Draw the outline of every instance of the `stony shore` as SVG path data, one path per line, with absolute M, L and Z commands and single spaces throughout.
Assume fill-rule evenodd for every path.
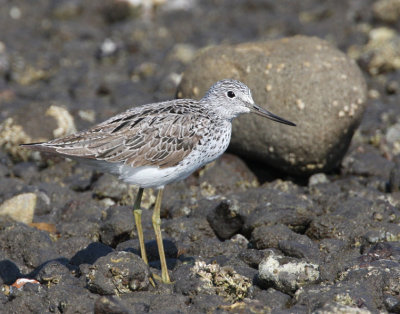
M 400 2 L 396 0 L 323 2 L 319 1 L 230 1 L 144 1 L 140 8 L 125 1 L 63 1 L 37 0 L 34 5 L 26 1 L 0 1 L 0 237 L 0 313 L 310 313 L 353 313 L 400 312 Z M 263 163 L 263 156 L 248 157 L 248 149 L 238 150 L 238 139 L 223 157 L 195 173 L 183 182 L 167 186 L 162 207 L 162 227 L 168 265 L 173 284 L 151 283 L 150 274 L 160 275 L 160 266 L 151 220 L 156 193 L 146 190 L 143 203 L 143 224 L 150 267 L 142 262 L 132 212 L 132 203 L 137 189 L 121 182 L 111 175 L 96 172 L 78 163 L 55 157 L 38 155 L 19 148 L 18 144 L 49 139 L 86 128 L 132 106 L 175 98 L 182 90 L 182 74 L 193 65 L 199 52 L 206 47 L 268 41 L 297 35 L 320 38 L 337 48 L 359 68 L 366 83 L 365 96 L 357 106 L 365 103 L 365 113 L 358 118 L 355 106 L 342 113 L 358 119 L 345 125 L 352 129 L 342 147 L 331 167 L 304 168 L 301 162 L 290 164 L 300 170 L 292 170 L 276 155 Z M 339 94 L 346 86 L 324 89 L 347 101 L 353 96 Z M 322 127 L 324 117 L 310 116 L 309 126 Z M 287 94 L 294 92 L 290 85 L 271 78 Z M 282 126 L 276 147 L 285 147 L 285 130 Z M 325 87 L 319 78 L 313 84 L 316 94 Z M 291 145 L 308 140 L 303 136 L 297 136 Z M 302 102 L 295 102 L 296 108 L 307 112 Z M 320 132 L 314 132 L 306 146 L 313 142 Z M 19 278 L 33 279 L 28 283 L 16 283 Z M 314 152 L 307 148 L 296 156 Z M 306 114 L 294 116 L 307 119 Z M 307 134 L 303 128 L 298 134 Z

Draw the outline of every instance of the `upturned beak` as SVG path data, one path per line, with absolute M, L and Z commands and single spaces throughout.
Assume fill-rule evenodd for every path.
M 288 125 L 292 126 L 296 126 L 297 125 L 293 123 L 274 114 L 266 110 L 255 104 L 252 104 L 250 107 L 251 112 L 252 112 L 263 117 L 265 117 L 274 121 Z

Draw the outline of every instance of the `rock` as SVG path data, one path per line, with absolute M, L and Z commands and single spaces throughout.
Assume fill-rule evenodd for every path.
M 322 184 L 330 182 L 329 181 L 328 177 L 323 173 L 317 173 L 310 176 L 309 180 L 308 185 L 311 186 L 318 184 Z
M 6 151 L 16 159 L 21 159 L 25 160 L 30 156 L 32 152 L 19 146 L 20 144 L 45 141 L 55 137 L 65 136 L 76 131 L 73 117 L 63 106 L 55 105 L 49 106 L 45 104 L 32 102 L 24 105 L 11 116 L 4 120 L 0 125 L 0 146 L 4 147 Z M 30 118 L 26 119 L 26 112 L 29 112 Z
M 400 269 L 398 261 L 392 261 L 385 258 L 381 260 L 377 260 L 367 264 L 360 263 L 358 258 L 349 262 L 346 268 L 336 274 L 335 280 L 329 284 L 323 283 L 303 287 L 296 292 L 293 301 L 298 304 L 311 304 L 311 312 L 322 309 L 321 313 L 352 313 L 357 308 L 365 309 L 373 313 L 378 312 L 384 305 L 384 294 L 396 295 L 399 288 Z M 344 306 L 343 311 L 339 309 Z M 332 304 L 338 304 L 333 307 Z
M 400 311 L 400 298 L 393 296 L 389 295 L 385 297 L 384 302 L 386 308 L 388 312 L 397 313 L 399 313 Z
M 271 250 L 269 256 L 266 256 L 259 265 L 259 278 L 267 284 L 272 284 L 277 289 L 285 293 L 292 293 L 301 287 L 318 281 L 320 277 L 319 265 L 296 259 L 286 257 L 282 255 L 278 254 Z
M 286 226 L 279 224 L 278 225 L 266 226 L 261 226 L 254 229 L 252 234 L 251 241 L 256 248 L 260 249 L 275 248 L 281 250 L 284 254 L 292 257 L 301 258 L 305 257 L 310 260 L 318 260 L 318 255 L 319 251 L 318 247 L 311 239 L 304 235 L 295 233 Z
M 397 22 L 400 18 L 400 1 L 398 0 L 379 0 L 375 2 L 374 2 L 372 7 L 373 11 L 375 17 L 385 22 L 389 23 L 393 23 Z
M 116 56 L 120 49 L 119 45 L 109 38 L 106 38 L 103 42 L 98 49 L 96 53 L 96 57 L 100 60 L 105 59 L 103 58 L 108 58 Z M 103 85 L 104 86 L 100 86 L 98 91 L 100 94 L 104 94 L 106 95 L 110 93 L 110 92 L 107 87 Z
M 400 67 L 400 35 L 395 30 L 385 27 L 373 28 L 369 33 L 369 41 L 365 46 L 357 47 L 353 47 L 351 54 L 360 61 L 361 65 L 364 65 L 371 75 L 379 75 L 377 74 L 398 70 Z
M 228 239 L 240 231 L 244 223 L 242 218 L 239 214 L 237 200 L 224 200 L 213 210 L 211 210 L 207 216 L 207 220 L 214 231 L 221 239 Z
M 62 284 L 68 284 L 72 285 L 77 283 L 79 280 L 75 277 L 73 272 L 77 272 L 77 267 L 73 267 L 72 265 L 68 265 L 71 269 L 71 270 L 65 265 L 57 261 L 50 261 L 41 268 L 36 276 L 36 278 L 41 284 L 45 284 L 49 287 L 53 285 Z
M 32 162 L 20 162 L 13 167 L 13 173 L 16 177 L 21 178 L 27 181 L 28 182 L 33 179 L 37 175 L 38 169 L 37 164 Z
M 94 313 L 99 314 L 128 314 L 133 313 L 127 309 L 119 300 L 113 297 L 102 296 L 95 302 L 94 309 Z
M 79 222 L 65 222 L 59 225 L 57 230 L 62 236 L 66 238 L 71 237 L 83 237 L 92 240 L 89 242 L 98 241 L 99 239 L 99 224 L 87 221 L 81 221 Z
M 7 260 L 10 260 L 18 266 L 21 273 L 27 273 L 47 262 L 61 257 L 56 251 L 54 247 L 54 243 L 47 232 L 33 228 L 21 223 L 9 221 L 5 219 L 0 219 L 0 246 L 7 257 Z
M 216 294 L 222 296 L 227 300 L 232 301 L 239 301 L 247 297 L 251 283 L 250 279 L 241 275 L 236 272 L 229 266 L 222 267 L 217 264 L 207 264 L 202 261 L 196 261 L 193 267 L 190 268 L 186 265 L 182 266 L 175 272 L 176 280 L 176 290 L 179 291 L 185 295 L 208 294 Z
M 257 290 L 254 296 L 254 299 L 256 299 L 260 300 L 263 304 L 267 305 L 270 309 L 275 310 L 283 310 L 286 308 L 289 303 L 291 298 L 290 296 L 272 288 L 270 288 L 266 290 L 260 290 L 262 289 Z
M 0 41 L 0 76 L 2 77 L 6 76 L 10 69 L 10 57 L 6 46 L 4 42 Z M 9 93 L 6 97 L 6 98 L 12 95 L 10 94 Z M 3 94 L 4 96 L 6 95 L 4 94 Z M 0 99 L 2 98 L 1 96 Z
M 400 189 L 400 164 L 398 163 L 396 163 L 392 170 L 391 170 L 389 178 L 388 188 L 391 193 L 396 192 L 398 192 Z
M 75 18 L 79 16 L 82 12 L 83 8 L 80 2 L 78 1 L 61 1 L 56 4 L 55 4 L 53 10 L 52 8 L 52 13 L 55 18 L 62 20 L 66 20 Z
M 239 253 L 238 257 L 244 262 L 251 267 L 256 268 L 258 268 L 258 266 L 261 262 L 264 257 L 264 251 L 253 249 L 246 249 L 248 250 L 243 250 L 243 251 Z
M 259 250 L 263 249 L 272 248 L 278 248 L 279 242 L 282 241 L 287 240 L 294 236 L 294 232 L 288 227 L 284 225 L 280 224 L 269 226 L 264 226 L 256 227 L 253 231 L 251 237 L 251 242 L 255 248 L 259 249 Z
M 224 195 L 240 191 L 245 191 L 250 188 L 259 186 L 257 178 L 250 170 L 243 160 L 232 154 L 224 154 L 214 162 L 207 165 L 198 172 L 200 189 L 201 195 L 207 197 L 207 196 Z
M 394 166 L 394 162 L 387 159 L 388 158 L 383 157 L 381 152 L 377 149 L 373 148 L 370 146 L 363 146 L 351 151 L 347 154 L 342 163 L 342 167 L 343 173 L 364 176 L 374 176 L 383 178 L 388 181 L 390 173 Z
M 45 114 L 46 116 L 50 116 L 54 118 L 55 119 L 57 123 L 57 127 L 53 131 L 53 136 L 56 138 L 68 135 L 76 132 L 77 131 L 74 123 L 74 119 L 67 109 L 63 107 L 54 105 L 52 105 L 46 110 Z
M 56 243 L 56 247 L 59 254 L 64 257 L 68 259 L 70 259 L 78 252 L 88 247 L 92 242 L 89 238 L 80 236 L 75 236 L 67 237 L 61 236 Z
M 15 82 L 21 85 L 26 87 L 40 81 L 49 79 L 51 75 L 51 71 L 38 61 L 26 60 L 21 55 L 15 54 L 11 54 L 10 71 L 10 78 Z M 42 63 L 47 62 L 41 59 Z
M 307 229 L 313 216 L 318 214 L 319 210 L 318 206 L 315 206 L 310 198 L 296 191 L 288 191 L 284 190 L 280 191 L 279 188 L 273 188 L 265 186 L 246 194 L 252 201 L 256 200 L 258 204 L 254 210 L 246 203 L 244 197 L 241 203 L 241 216 L 245 218 L 245 223 L 243 227 L 244 234 L 250 234 L 255 228 L 266 225 L 270 226 L 277 224 L 282 224 L 290 227 L 293 232 L 302 233 Z
M 194 313 L 215 313 L 224 306 L 229 306 L 230 302 L 225 300 L 223 297 L 216 295 L 210 295 L 201 294 L 193 296 L 190 297 L 191 303 L 190 308 L 191 306 L 191 311 Z
M 181 43 L 176 43 L 169 54 L 167 58 L 171 60 L 182 62 L 183 64 L 187 64 L 191 62 L 193 59 L 195 55 L 196 51 L 195 47 L 193 45 Z
M 391 151 L 393 155 L 397 155 L 400 154 L 400 123 L 396 123 L 388 128 L 385 135 L 386 142 L 391 145 L 392 148 Z
M 201 98 L 214 82 L 224 78 L 233 78 L 241 80 L 251 88 L 256 103 L 267 108 L 274 113 L 296 123 L 298 127 L 292 128 L 267 121 L 253 115 L 245 115 L 233 122 L 233 134 L 230 149 L 235 152 L 263 162 L 293 174 L 307 174 L 331 170 L 337 166 L 347 149 L 353 134 L 359 123 L 365 106 L 366 86 L 360 71 L 353 61 L 321 39 L 298 36 L 274 41 L 249 43 L 232 46 L 217 46 L 203 50 L 185 71 L 177 95 L 181 98 Z M 314 143 L 318 138 L 318 146 Z
M 338 303 L 334 302 L 326 304 L 323 307 L 318 309 L 313 312 L 315 314 L 328 314 L 332 313 L 341 314 L 371 314 L 372 312 L 366 309 L 359 308 L 358 306 L 351 306 Z
M 101 257 L 90 267 L 90 271 L 87 275 L 88 287 L 90 291 L 103 295 L 117 295 L 127 293 L 131 291 L 144 290 L 149 286 L 149 275 L 150 275 L 148 267 L 141 258 L 134 254 L 129 252 L 117 251 Z
M 135 229 L 133 212 L 132 207 L 124 206 L 111 206 L 107 211 L 106 216 L 103 223 L 100 228 L 100 234 L 101 242 L 107 245 L 114 247 L 119 243 L 127 240 L 132 237 L 134 228 Z
M 13 197 L 7 200 L 0 205 L 0 216 L 8 215 L 9 216 L 16 221 L 22 222 L 28 224 L 32 222 L 36 205 L 37 197 L 35 193 L 24 193 Z
M 112 0 L 107 2 L 102 8 L 101 12 L 105 21 L 109 23 L 114 23 L 123 21 L 133 16 L 138 16 L 140 13 L 140 3 L 130 3 L 130 1 L 116 1 Z
M 19 146 L 19 144 L 32 142 L 31 137 L 26 133 L 21 125 L 16 124 L 13 118 L 8 118 L 0 123 L 0 147 L 2 148 L 15 159 L 19 159 L 26 160 L 29 154 L 27 150 L 22 150 Z

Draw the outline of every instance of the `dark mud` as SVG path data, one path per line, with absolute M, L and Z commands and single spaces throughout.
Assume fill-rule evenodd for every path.
M 173 1 L 142 10 L 130 7 L 122 1 L 35 1 L 34 5 L 25 1 L 0 1 L 0 145 L 0 204 L 12 207 L 22 200 L 25 211 L 33 214 L 33 224 L 17 222 L 2 215 L 0 219 L 0 284 L 4 285 L 0 298 L 0 313 L 147 313 L 246 312 L 400 312 L 400 306 L 400 123 L 400 69 L 393 63 L 397 51 L 384 48 L 399 45 L 399 18 L 387 5 L 394 1 L 373 5 L 373 1 L 197 1 L 177 9 Z M 369 99 L 365 114 L 340 167 L 329 173 L 315 175 L 310 178 L 290 177 L 256 163 L 227 154 L 215 163 L 195 173 L 185 181 L 166 187 L 162 210 L 162 227 L 168 265 L 173 284 L 150 283 L 148 274 L 160 275 L 160 266 L 151 221 L 154 192 L 146 192 L 143 204 L 143 223 L 150 268 L 139 259 L 139 246 L 130 208 L 137 191 L 109 175 L 103 175 L 74 162 L 52 157 L 39 157 L 22 151 L 16 144 L 32 140 L 49 139 L 73 128 L 82 129 L 134 105 L 173 98 L 182 73 L 198 49 L 209 45 L 274 39 L 298 34 L 316 36 L 328 40 L 357 61 L 367 82 Z M 389 36 L 373 47 L 371 33 L 378 28 Z M 19 278 L 35 278 L 39 283 L 28 283 L 20 289 L 10 286 Z

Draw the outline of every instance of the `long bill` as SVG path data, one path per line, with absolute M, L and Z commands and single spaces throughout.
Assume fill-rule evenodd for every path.
M 250 109 L 251 111 L 252 112 L 263 117 L 265 117 L 274 121 L 288 125 L 292 126 L 296 126 L 296 124 L 280 117 L 266 110 L 255 104 L 252 104 Z

